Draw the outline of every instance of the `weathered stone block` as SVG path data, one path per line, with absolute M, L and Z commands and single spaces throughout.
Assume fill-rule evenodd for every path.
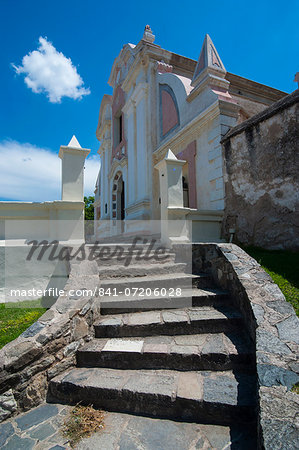
M 277 324 L 276 323 L 277 330 L 278 328 L 279 337 L 285 341 L 290 342 L 292 341 L 298 344 L 299 344 L 299 332 L 298 334 L 299 326 L 299 319 L 293 313 L 293 315 L 281 322 Z
M 29 438 L 25 437 L 21 437 L 15 434 L 7 441 L 5 448 L 9 450 L 10 449 L 24 449 L 29 450 L 33 449 L 34 445 L 35 445 L 35 441 Z
M 14 397 L 12 389 L 11 389 L 6 392 L 0 395 L 0 421 L 2 421 L 9 417 L 11 414 L 17 410 L 17 404 Z
M 75 364 L 75 359 L 74 355 L 71 356 L 65 359 L 61 362 L 56 364 L 49 369 L 48 368 L 47 375 L 48 380 L 50 380 L 56 376 L 63 372 Z
M 55 357 L 52 355 L 50 355 L 45 358 L 39 360 L 35 363 L 34 363 L 30 366 L 25 368 L 22 373 L 22 379 L 26 380 L 30 378 L 37 373 L 42 371 L 51 365 L 55 361 Z
M 57 406 L 49 404 L 45 404 L 28 412 L 15 419 L 19 429 L 23 431 L 28 429 L 35 425 L 37 425 L 58 414 L 58 410 Z
M 75 353 L 79 347 L 81 343 L 80 339 L 79 341 L 75 341 L 70 343 L 70 344 L 66 346 L 63 352 L 63 355 L 67 357 L 71 355 L 75 354 Z
M 37 346 L 37 344 L 33 341 L 29 341 L 21 342 L 15 341 L 13 346 L 9 347 L 7 353 L 6 351 L 7 360 L 5 365 L 7 369 L 16 371 L 17 370 L 33 361 L 35 359 L 43 352 L 42 348 Z
M 258 329 L 257 334 L 257 350 L 262 351 L 284 355 L 291 354 L 291 351 L 279 338 L 269 331 L 262 329 Z
M 0 447 L 2 448 L 9 437 L 13 435 L 14 433 L 14 429 L 11 423 L 9 422 L 6 423 L 1 425 L 0 426 Z
M 264 386 L 269 386 L 269 387 L 282 385 L 287 387 L 289 391 L 295 383 L 299 382 L 299 376 L 295 373 L 289 370 L 284 369 L 273 365 L 265 364 L 257 364 L 257 368 L 259 380 L 260 384 Z
M 77 316 L 72 320 L 71 331 L 72 339 L 76 341 L 88 335 L 89 329 L 89 328 L 84 318 Z
M 47 379 L 44 372 L 37 375 L 30 380 L 29 384 L 26 388 L 24 392 L 22 392 L 22 398 L 21 403 L 25 409 L 29 409 L 33 407 L 38 405 L 44 401 L 46 395 L 47 387 Z

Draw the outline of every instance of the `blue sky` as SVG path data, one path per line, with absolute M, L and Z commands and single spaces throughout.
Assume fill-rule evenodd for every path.
M 66 145 L 75 133 L 82 147 L 91 148 L 91 156 L 87 165 L 86 193 L 91 193 L 99 163 L 96 155 L 99 145 L 95 135 L 101 98 L 106 93 L 112 93 L 107 83 L 113 61 L 125 43 L 130 42 L 137 44 L 142 37 L 144 26 L 149 23 L 156 37 L 156 45 L 197 60 L 206 32 L 210 35 L 227 70 L 231 72 L 285 91 L 289 93 L 297 88 L 293 80 L 295 72 L 299 71 L 298 60 L 299 53 L 298 0 L 278 1 L 254 1 L 249 2 L 231 1 L 163 2 L 117 1 L 113 2 L 88 0 L 37 0 L 0 0 L 1 80 L 0 127 L 0 199 L 34 201 L 60 199 L 60 164 L 58 156 L 59 145 Z M 61 60 L 74 76 L 73 86 L 64 85 L 62 79 L 48 81 L 53 94 L 51 99 L 44 93 L 35 93 L 24 81 L 25 75 L 23 57 L 41 46 L 40 37 L 44 38 L 44 51 L 54 52 L 56 58 L 61 52 L 65 58 Z M 59 96 L 65 89 L 71 97 Z M 54 50 L 46 46 L 53 44 Z M 35 84 L 34 89 L 40 90 Z M 62 81 L 61 91 L 59 85 Z

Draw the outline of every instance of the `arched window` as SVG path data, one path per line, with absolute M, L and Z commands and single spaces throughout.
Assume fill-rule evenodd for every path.
M 173 91 L 169 85 L 163 84 L 159 84 L 159 93 L 160 99 L 159 103 L 160 117 L 160 133 L 161 139 L 165 138 L 165 137 L 180 125 L 179 111 L 175 95 Z

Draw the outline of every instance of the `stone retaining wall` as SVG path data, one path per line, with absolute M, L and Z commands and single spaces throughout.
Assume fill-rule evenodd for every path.
M 29 409 L 39 404 L 45 400 L 49 380 L 75 364 L 75 356 L 76 350 L 94 335 L 93 323 L 99 314 L 99 308 L 97 300 L 90 295 L 84 295 L 79 297 L 59 297 L 56 303 L 19 337 L 5 346 L 0 351 L 0 422 L 12 415 Z M 83 261 L 80 265 L 74 266 L 71 271 L 69 279 L 65 287 L 66 292 L 70 289 L 82 289 L 94 290 L 99 282 L 98 270 L 96 262 Z
M 290 391 L 293 385 L 299 381 L 299 365 L 297 359 L 299 345 L 299 321 L 291 305 L 286 300 L 279 288 L 257 262 L 237 246 L 232 244 L 193 244 L 193 267 L 199 270 L 210 272 L 213 276 L 215 282 L 224 289 L 229 290 L 236 305 L 243 313 L 250 335 L 256 347 L 256 359 L 258 382 L 259 408 L 259 440 L 261 448 L 272 449 L 292 449 L 297 447 L 299 426 L 298 422 L 299 396 Z

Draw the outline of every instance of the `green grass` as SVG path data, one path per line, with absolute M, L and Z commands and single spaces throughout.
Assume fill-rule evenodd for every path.
M 281 250 L 277 251 L 267 250 L 256 247 L 244 247 L 244 250 L 251 256 L 259 262 L 265 271 L 270 275 L 273 280 L 279 287 L 283 293 L 287 301 L 292 304 L 296 312 L 297 316 L 299 316 L 299 253 Z
M 291 391 L 297 394 L 298 396 L 299 394 L 299 383 L 297 383 L 292 387 Z
M 0 349 L 6 344 L 16 338 L 38 319 L 47 309 L 40 307 L 40 300 L 36 300 L 34 301 L 27 301 L 11 304 L 0 304 Z

